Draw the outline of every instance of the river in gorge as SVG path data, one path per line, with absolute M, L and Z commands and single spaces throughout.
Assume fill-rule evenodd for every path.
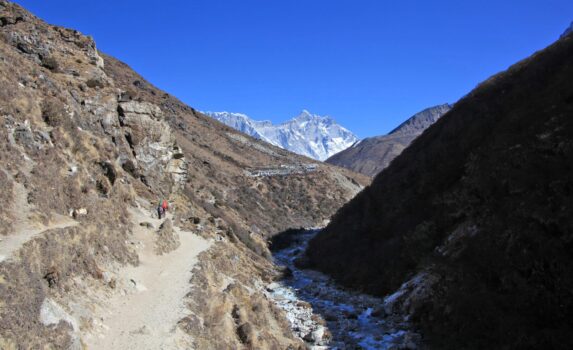
M 266 291 L 269 297 L 281 308 L 285 311 L 294 333 L 306 342 L 308 349 L 408 349 L 417 348 L 420 336 L 410 329 L 408 322 L 402 318 L 389 314 L 385 311 L 383 299 L 348 290 L 335 283 L 331 278 L 317 271 L 297 268 L 294 262 L 305 250 L 309 241 L 319 231 L 314 229 L 301 231 L 291 236 L 287 245 L 273 252 L 275 263 L 286 271 L 284 278 L 267 286 Z

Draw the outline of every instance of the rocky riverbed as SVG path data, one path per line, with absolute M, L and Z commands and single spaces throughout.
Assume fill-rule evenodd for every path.
M 416 349 L 419 342 L 419 335 L 411 331 L 407 321 L 399 317 L 388 314 L 385 310 L 384 300 L 344 289 L 325 275 L 316 271 L 296 268 L 295 261 L 306 248 L 308 242 L 319 230 L 305 230 L 289 236 L 286 244 L 274 252 L 275 262 L 286 270 L 284 280 L 270 284 L 266 288 L 269 297 L 286 312 L 294 333 L 306 342 L 309 349 Z

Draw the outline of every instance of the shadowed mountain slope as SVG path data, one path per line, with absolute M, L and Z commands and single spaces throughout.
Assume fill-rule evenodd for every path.
M 573 325 L 573 216 L 573 35 L 569 34 L 554 44 L 485 81 L 456 104 L 453 109 L 416 139 L 392 164 L 375 178 L 372 184 L 337 212 L 331 223 L 310 244 L 305 263 L 330 274 L 345 285 L 379 295 L 394 294 L 386 299 L 385 311 L 405 314 L 420 328 L 430 346 L 441 349 L 480 348 L 571 348 Z

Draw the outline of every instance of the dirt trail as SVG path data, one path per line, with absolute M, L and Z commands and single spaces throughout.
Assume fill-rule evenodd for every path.
M 155 232 L 163 220 L 152 219 L 150 215 L 140 209 L 130 210 L 134 229 L 134 239 L 142 243 L 142 248 L 139 254 L 140 266 L 122 268 L 118 275 L 118 280 L 131 281 L 136 292 L 125 295 L 117 292 L 107 301 L 101 316 L 102 325 L 99 333 L 83 337 L 88 349 L 121 349 L 130 350 L 191 348 L 191 339 L 176 327 L 178 321 L 186 315 L 184 299 L 190 288 L 191 272 L 199 254 L 210 247 L 211 242 L 190 232 L 184 231 L 174 226 L 174 230 L 179 234 L 181 246 L 168 254 L 158 255 L 153 252 Z M 154 230 L 140 225 L 141 221 L 153 224 Z
M 11 258 L 14 253 L 22 247 L 27 242 L 36 236 L 52 229 L 59 229 L 77 225 L 78 222 L 66 216 L 54 214 L 48 225 L 43 225 L 37 222 L 33 222 L 30 218 L 33 208 L 27 201 L 28 193 L 24 185 L 14 181 L 14 201 L 10 213 L 19 219 L 15 224 L 12 233 L 6 236 L 0 236 L 0 262 Z

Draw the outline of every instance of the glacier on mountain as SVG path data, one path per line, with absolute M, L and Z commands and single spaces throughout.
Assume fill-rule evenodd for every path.
M 256 121 L 241 113 L 221 112 L 202 112 L 205 114 L 235 129 L 254 137 L 295 153 L 307 156 L 322 161 L 354 144 L 358 139 L 353 133 L 338 124 L 331 117 L 312 114 L 304 109 L 298 116 L 286 122 L 276 125 L 269 121 Z

